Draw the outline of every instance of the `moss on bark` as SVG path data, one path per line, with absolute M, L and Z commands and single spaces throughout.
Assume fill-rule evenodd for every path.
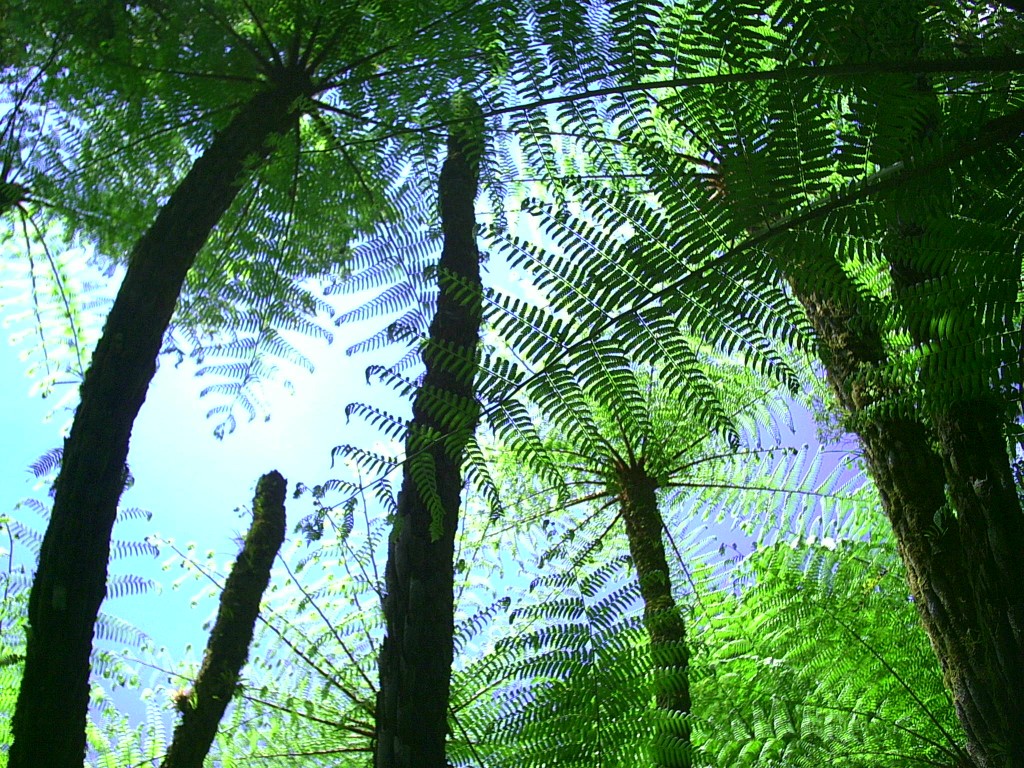
M 208 642 L 202 666 L 194 685 L 192 695 L 180 704 L 182 715 L 161 768 L 201 768 L 214 739 L 221 719 L 237 687 L 241 670 L 247 659 L 262 596 L 269 584 L 271 567 L 284 539 L 286 519 L 285 509 L 286 481 L 278 472 L 272 471 L 259 479 L 253 505 L 254 517 L 240 553 L 226 581 L 221 597 L 217 617 Z

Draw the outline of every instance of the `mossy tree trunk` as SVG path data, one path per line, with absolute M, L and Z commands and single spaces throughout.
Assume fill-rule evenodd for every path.
M 795 265 L 791 282 L 796 296 L 804 305 L 816 333 L 829 380 L 862 443 L 867 466 L 877 486 L 907 572 L 916 607 L 939 660 L 967 738 L 968 751 L 978 768 L 1005 768 L 1024 765 L 1024 701 L 1019 692 L 1024 689 L 1024 650 L 1020 635 L 1019 595 L 1024 576 L 1019 560 L 1024 549 L 1016 498 L 1011 506 L 968 479 L 969 488 L 953 489 L 963 475 L 985 469 L 974 477 L 1005 484 L 1001 476 L 1010 470 L 1004 447 L 995 453 L 975 434 L 984 430 L 999 431 L 990 414 L 976 412 L 965 402 L 954 423 L 930 427 L 915 418 L 885 409 L 869 410 L 885 392 L 878 390 L 879 369 L 888 362 L 872 309 L 858 299 L 832 255 L 820 253 Z M 947 490 L 957 510 L 955 515 L 948 511 Z
M 454 127 L 448 139 L 448 155 L 440 175 L 439 192 L 444 243 L 439 265 L 440 294 L 424 352 L 426 374 L 413 402 L 413 414 L 406 443 L 406 460 L 386 570 L 386 635 L 380 655 L 380 688 L 377 701 L 375 759 L 376 768 L 444 768 L 454 624 L 453 557 L 463 480 L 461 470 L 464 449 L 478 423 L 478 409 L 474 395 L 478 340 L 482 314 L 478 249 L 476 245 L 474 203 L 478 186 L 480 139 Z
M 929 221 L 955 218 L 954 200 L 968 210 L 971 203 L 953 188 L 950 146 L 943 151 L 942 114 L 933 89 L 924 76 L 908 75 L 867 82 L 851 101 L 853 120 L 872 136 L 872 160 L 886 168 L 902 162 L 911 170 L 901 184 L 881 192 L 874 209 L 884 230 L 882 255 L 889 261 L 894 303 L 883 305 L 861 295 L 834 256 L 809 238 L 782 232 L 774 241 L 794 294 L 807 311 L 831 385 L 851 427 L 860 437 L 867 466 L 878 488 L 906 569 L 915 605 L 939 661 L 967 740 L 963 763 L 985 768 L 1024 767 L 1024 594 L 1024 520 L 1013 480 L 1005 436 L 1005 405 L 996 394 L 956 396 L 948 380 L 962 371 L 921 369 L 912 405 L 886 381 L 890 360 L 880 326 L 890 312 L 898 312 L 915 346 L 941 356 L 949 348 L 977 349 L 978 338 L 1003 336 L 1019 283 L 1020 261 L 1011 244 L 1003 257 L 991 260 L 1001 274 L 984 276 L 950 252 L 928 252 L 929 244 L 948 242 L 949 230 L 929 238 Z M 841 64 L 864 56 L 864 32 L 870 33 L 872 47 L 892 60 L 913 60 L 922 56 L 920 19 L 927 11 L 927 2 L 895 4 L 874 0 L 858 0 L 836 14 L 825 49 Z M 965 159 L 1020 137 L 1019 112 L 981 125 L 974 141 L 958 141 Z M 951 286 L 975 281 L 974 295 L 958 306 L 948 301 Z M 946 312 L 954 313 L 960 338 L 942 337 L 934 332 Z M 903 121 L 876 122 L 880 114 L 903 114 Z M 928 157 L 949 158 L 929 168 Z M 999 284 L 1008 288 L 1008 295 L 999 295 Z
M 225 583 L 220 600 L 218 614 L 209 639 L 201 668 L 190 695 L 177 702 L 182 715 L 161 768 L 202 768 L 226 708 L 235 692 L 241 670 L 247 660 L 262 597 L 269 583 L 272 564 L 284 540 L 286 529 L 286 481 L 276 470 L 260 477 L 254 498 L 253 520 L 240 553 Z
M 13 721 L 14 738 L 9 757 L 9 768 L 81 768 L 85 749 L 85 726 L 89 695 L 89 659 L 96 617 L 105 594 L 110 535 L 125 480 L 125 464 L 132 427 L 155 371 L 158 352 L 187 273 L 211 231 L 236 196 L 249 161 L 267 153 L 269 137 L 286 133 L 294 125 L 297 100 L 311 91 L 305 72 L 289 73 L 245 104 L 195 163 L 131 253 L 128 269 L 81 387 L 80 400 L 55 487 L 55 499 L 31 593 L 26 665 Z
M 981 768 L 1024 768 L 1024 636 L 1024 522 L 1006 448 L 1003 420 L 993 402 L 974 398 L 945 408 L 933 419 L 946 472 L 947 491 L 956 511 L 955 520 L 946 515 L 942 524 L 950 529 L 951 547 L 943 553 L 959 566 L 949 580 L 935 590 L 942 603 L 930 612 L 936 627 L 930 634 L 943 663 L 944 676 L 950 688 L 959 719 L 967 732 L 968 751 Z
M 1006 437 L 1006 405 L 998 394 L 953 398 L 930 391 L 928 377 L 921 378 L 931 438 L 938 451 L 933 483 L 943 490 L 942 504 L 931 522 L 926 543 L 951 571 L 945 579 L 932 581 L 933 600 L 925 606 L 925 623 L 937 652 L 961 722 L 967 734 L 968 751 L 979 767 L 1024 766 L 1024 649 L 1024 519 L 1017 494 Z M 939 281 L 948 283 L 952 275 L 932 273 L 911 281 L 904 276 L 894 277 L 895 292 L 907 314 L 919 317 L 930 314 L 921 303 Z M 916 321 L 910 332 L 917 346 L 946 347 L 954 339 L 930 337 Z
M 924 622 L 938 656 L 960 721 L 967 735 L 967 749 L 975 763 L 983 768 L 1024 767 L 1024 642 L 1024 521 L 1007 448 L 1007 404 L 999 392 L 956 397 L 947 383 L 935 379 L 926 362 L 919 386 L 929 428 L 927 437 L 936 448 L 938 459 L 933 461 L 933 497 L 941 502 L 922 542 L 948 572 L 930 581 L 931 597 L 923 606 Z M 949 348 L 979 349 L 977 339 L 985 335 L 984 320 L 976 316 L 958 318 L 956 326 L 969 328 L 967 335 L 936 333 L 939 318 L 965 314 L 965 309 L 957 306 L 934 307 L 934 286 L 971 281 L 925 253 L 926 227 L 914 222 L 921 214 L 900 200 L 887 204 L 892 223 L 887 250 L 896 298 L 916 346 L 944 356 Z M 990 340 L 1004 333 L 1014 304 L 1020 263 L 1006 254 L 1011 276 L 991 274 L 991 284 L 1010 286 L 1009 296 L 994 296 L 991 287 L 977 286 L 992 302 L 983 310 L 992 326 Z M 939 377 L 960 374 L 940 365 Z M 921 263 L 935 264 L 936 269 L 918 270 Z
M 985 361 L 973 357 L 1013 329 L 1021 271 L 1020 247 L 1010 238 L 988 245 L 1000 257 L 987 259 L 984 270 L 960 262 L 957 254 L 936 247 L 947 238 L 945 219 L 954 219 L 968 196 L 956 193 L 953 172 L 935 173 L 883 198 L 886 254 L 896 301 L 916 347 L 933 351 L 925 358 L 920 377 L 923 405 L 941 460 L 939 474 L 953 511 L 946 509 L 934 524 L 945 532 L 939 556 L 954 563 L 949 579 L 931 584 L 936 604 L 926 606 L 926 623 L 967 738 L 967 751 L 981 768 L 1024 766 L 1024 574 L 1024 520 L 1007 449 L 1007 404 L 1003 393 L 973 390 L 963 395 L 947 381 L 967 348 L 967 365 L 978 365 L 980 374 Z M 885 164 L 925 154 L 944 137 L 942 110 L 930 77 L 922 74 L 898 79 L 863 94 L 869 112 L 899 108 L 912 117 L 898 141 L 880 142 L 879 159 Z M 910 4 L 913 11 L 887 15 L 884 5 L 866 1 L 862 7 L 890 23 L 876 32 L 886 48 L 901 59 L 924 56 L 922 20 L 926 2 Z M 997 388 L 1000 371 L 985 373 L 986 387 Z M 934 355 L 940 361 L 936 372 L 930 362 Z M 946 300 L 936 307 L 937 290 Z
M 663 522 L 656 499 L 657 481 L 646 474 L 642 468 L 623 468 L 619 473 L 619 507 L 626 529 L 630 552 L 636 571 L 644 607 L 644 622 L 649 638 L 658 717 L 651 745 L 652 764 L 658 768 L 690 768 L 692 763 L 691 730 L 689 722 L 691 703 L 688 673 L 689 652 L 687 645 L 686 625 L 672 594 L 672 582 L 663 542 Z

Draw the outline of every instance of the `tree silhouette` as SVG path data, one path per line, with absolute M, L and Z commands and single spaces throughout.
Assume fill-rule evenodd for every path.
M 475 204 L 484 139 L 482 122 L 471 119 L 480 108 L 464 93 L 452 99 L 455 119 L 471 118 L 450 128 L 447 156 L 437 185 L 444 244 L 438 264 L 439 297 L 423 353 L 425 373 L 413 401 L 413 413 L 406 440 L 406 457 L 386 570 L 384 610 L 388 630 L 380 654 L 380 690 L 377 703 L 375 765 L 379 768 L 445 767 L 449 692 L 454 634 L 454 548 L 463 486 L 462 469 L 464 451 L 477 426 L 474 384 L 481 317 L 480 258 L 476 243 Z

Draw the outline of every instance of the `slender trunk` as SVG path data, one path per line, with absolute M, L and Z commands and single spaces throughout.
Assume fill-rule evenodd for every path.
M 262 597 L 269 583 L 271 567 L 285 537 L 286 517 L 285 510 L 286 480 L 274 470 L 259 479 L 254 500 L 253 520 L 239 556 L 226 581 L 220 600 L 217 618 L 210 635 L 203 663 L 191 694 L 181 698 L 178 703 L 182 715 L 161 768 L 202 768 L 226 708 L 235 692 L 241 670 L 247 660 Z
M 253 97 L 199 158 L 133 250 L 125 277 L 81 388 L 81 399 L 69 437 L 65 442 L 61 469 L 56 482 L 54 504 L 30 598 L 26 667 L 14 716 L 9 768 L 81 768 L 85 747 L 85 726 L 89 692 L 89 658 L 96 616 L 105 595 L 110 534 L 125 479 L 125 466 L 131 430 L 155 370 L 157 356 L 186 274 L 209 234 L 234 199 L 249 160 L 268 153 L 267 139 L 287 132 L 294 123 L 295 101 L 310 90 L 305 73 L 296 73 Z
M 660 768 L 690 768 L 692 761 L 689 717 L 691 706 L 688 672 L 689 651 L 686 642 L 686 626 L 672 595 L 671 578 L 662 538 L 663 521 L 656 500 L 657 481 L 640 470 L 620 472 L 620 510 L 625 524 L 631 556 L 635 567 L 644 604 L 644 622 L 649 636 L 657 705 L 660 711 L 655 735 L 651 745 L 652 764 Z
M 474 202 L 478 185 L 479 147 L 475 141 L 453 128 L 448 141 L 448 155 L 440 175 L 439 189 L 444 244 L 439 264 L 440 294 L 424 352 L 426 375 L 413 403 L 413 416 L 406 443 L 406 463 L 386 570 L 386 594 L 384 604 L 387 632 L 380 655 L 380 689 L 377 702 L 375 760 L 376 768 L 444 768 L 454 623 L 453 558 L 462 484 L 461 467 L 464 449 L 479 421 L 473 385 L 482 312 L 478 253 L 475 237 Z

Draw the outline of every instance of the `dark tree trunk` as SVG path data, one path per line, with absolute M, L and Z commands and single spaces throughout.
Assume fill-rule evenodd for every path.
M 1018 564 L 1024 547 L 1014 503 L 1008 510 L 988 488 L 989 483 L 1001 483 L 1000 490 L 1013 489 L 1012 478 L 1003 478 L 997 468 L 1008 461 L 1000 443 L 1000 457 L 987 455 L 978 433 L 1000 431 L 990 414 L 974 412 L 964 403 L 954 425 L 938 422 L 936 430 L 942 436 L 936 452 L 932 435 L 922 422 L 881 409 L 865 413 L 881 397 L 875 372 L 887 362 L 878 328 L 831 256 L 821 253 L 794 265 L 792 285 L 815 330 L 831 384 L 862 442 L 866 461 L 892 525 L 918 611 L 938 657 L 967 737 L 967 746 L 973 763 L 981 768 L 1007 768 L 1024 765 L 1024 699 L 1019 695 L 1024 688 L 1024 650 L 1021 646 L 1018 597 L 1024 575 Z M 985 480 L 955 492 L 953 478 L 961 472 Z M 962 465 L 959 473 L 946 473 L 950 463 L 974 455 L 974 465 Z M 947 488 L 958 512 L 954 517 L 947 509 Z
M 863 444 L 868 467 L 878 487 L 907 570 L 915 603 L 937 656 L 965 733 L 969 762 L 981 768 L 1024 767 L 1024 559 L 1024 519 L 1013 482 L 999 399 L 994 396 L 955 398 L 943 378 L 958 371 L 921 372 L 919 394 L 913 406 L 877 404 L 894 395 L 877 371 L 888 363 L 873 307 L 865 306 L 830 253 L 809 253 L 806 261 L 791 264 L 790 282 L 815 327 L 830 381 Z M 942 350 L 945 339 L 933 338 L 928 316 L 934 311 L 935 286 L 955 283 L 955 261 L 944 253 L 926 253 L 928 220 L 919 201 L 954 200 L 945 161 L 880 203 L 879 210 L 888 226 L 884 254 L 890 263 L 895 297 L 916 344 Z M 873 139 L 874 160 L 885 166 L 900 161 L 919 162 L 940 144 L 941 110 L 929 81 L 924 75 L 869 83 L 850 101 L 855 121 L 874 131 L 874 115 L 897 111 L 908 116 L 901 124 L 882 125 Z M 895 59 L 918 59 L 924 37 L 919 23 L 928 3 L 891 4 L 864 0 L 836 17 L 835 43 L 841 48 L 848 42 L 842 30 L 870 31 L 879 48 Z M 963 158 L 1016 139 L 1021 131 L 1018 112 L 982 125 L 976 141 L 963 143 Z M 984 309 L 944 306 L 939 309 L 962 313 L 969 333 L 954 343 L 975 344 L 971 333 L 1004 321 L 1006 308 L 987 304 Z M 999 299 L 1010 306 L 1015 300 L 1020 261 L 1008 253 L 1002 265 L 1010 296 Z M 837 56 L 863 56 L 863 45 Z M 912 190 L 918 182 L 929 186 L 916 198 Z
M 945 532 L 939 556 L 951 561 L 953 569 L 938 596 L 946 623 L 933 615 L 931 633 L 959 718 L 967 734 L 967 749 L 976 764 L 985 768 L 1024 766 L 1024 635 L 1024 519 L 1017 494 L 1006 439 L 1006 404 L 996 392 L 959 398 L 952 394 L 953 388 L 927 369 L 921 374 L 922 401 L 941 461 L 936 474 L 953 509 L 945 508 L 932 524 Z M 978 338 L 986 334 L 991 339 L 1008 331 L 1020 262 L 1007 253 L 1008 274 L 990 275 L 992 282 L 1010 287 L 1001 307 L 995 301 L 958 322 L 968 332 L 944 337 L 933 333 L 938 324 L 930 322 L 946 312 L 965 315 L 966 308 L 950 305 L 934 310 L 933 286 L 971 280 L 925 252 L 925 226 L 919 211 L 899 200 L 887 203 L 891 223 L 886 253 L 891 263 L 894 293 L 907 319 L 914 344 L 942 356 L 948 348 L 978 350 Z M 940 364 L 940 378 L 961 373 Z M 997 298 L 987 291 L 986 300 Z
M 89 692 L 89 658 L 96 616 L 105 595 L 110 534 L 125 479 L 125 466 L 131 430 L 155 370 L 156 359 L 185 277 L 210 232 L 236 196 L 249 160 L 266 154 L 268 137 L 286 133 L 293 125 L 296 100 L 310 91 L 308 77 L 299 72 L 250 99 L 196 162 L 131 253 L 128 269 L 81 388 L 81 401 L 64 448 L 62 466 L 56 482 L 54 504 L 30 598 L 26 667 L 14 716 L 9 768 L 81 768 L 85 747 L 85 726 Z
M 962 565 L 945 598 L 952 606 L 969 606 L 964 626 L 953 628 L 960 653 L 943 659 L 944 672 L 960 719 L 968 734 L 968 750 L 981 768 L 1024 767 L 1024 563 L 1024 523 L 1007 454 L 1003 422 L 993 404 L 974 399 L 945 408 L 933 419 L 944 461 L 948 492 L 956 511 L 956 517 L 946 521 L 956 539 L 956 560 Z
M 921 376 L 924 406 L 941 455 L 945 490 L 955 512 L 946 511 L 938 525 L 950 531 L 949 549 L 941 554 L 958 564 L 940 598 L 944 603 L 942 614 L 952 619 L 947 629 L 935 622 L 934 644 L 948 653 L 939 657 L 960 720 L 967 734 L 967 751 L 981 768 L 1024 766 L 1024 586 L 1024 518 L 1015 487 L 1006 440 L 1006 402 L 994 391 L 959 397 L 943 378 L 960 373 L 944 368 L 937 376 L 926 369 Z M 938 210 L 922 211 L 921 199 L 939 200 L 949 218 L 956 214 L 954 180 L 948 172 L 936 174 L 888 199 L 883 203 L 888 226 L 885 247 L 895 293 L 916 346 L 943 354 L 950 348 L 968 348 L 966 366 L 974 364 L 970 353 L 980 351 L 980 338 L 993 339 L 1012 330 L 1021 260 L 1009 243 L 1005 257 L 988 265 L 999 272 L 980 278 L 943 252 L 937 253 L 928 228 L 943 215 Z M 889 150 L 893 160 L 901 149 L 908 156 L 923 154 L 942 134 L 942 110 L 930 79 L 924 74 L 903 81 L 902 88 L 884 87 L 866 95 L 884 110 L 896 104 L 914 114 L 903 145 Z M 890 32 L 896 54 L 910 58 L 922 56 L 921 7 L 915 14 L 895 14 Z M 952 298 L 936 312 L 933 286 L 949 286 L 982 278 L 988 285 L 978 285 L 984 304 L 957 306 Z M 943 311 L 956 314 L 965 330 L 942 336 L 933 322 Z M 998 373 L 992 370 L 987 386 L 998 387 Z
M 262 596 L 269 583 L 271 568 L 285 536 L 286 517 L 285 510 L 286 480 L 274 470 L 260 479 L 255 493 L 252 523 L 239 556 L 228 577 L 221 595 L 217 619 L 211 632 L 203 662 L 191 695 L 181 697 L 178 703 L 182 715 L 161 768 L 202 768 L 226 708 L 234 694 L 241 670 L 247 659 Z
M 478 338 L 482 314 L 478 252 L 475 237 L 474 202 L 478 186 L 479 142 L 453 128 L 448 141 L 448 155 L 440 175 L 439 192 L 444 243 L 439 265 L 440 295 L 424 352 L 426 373 L 413 404 L 413 416 L 406 443 L 404 474 L 386 570 L 386 596 L 383 603 L 387 632 L 380 655 L 380 689 L 377 700 L 375 762 L 377 768 L 444 768 L 451 665 L 453 657 L 453 555 L 462 486 L 461 468 L 464 448 L 477 426 L 478 414 L 474 393 Z
M 692 761 L 689 717 L 691 706 L 688 673 L 689 652 L 686 642 L 686 625 L 672 595 L 671 578 L 662 538 L 663 521 L 656 500 L 657 481 L 640 470 L 625 470 L 620 478 L 620 507 L 644 605 L 644 622 L 649 636 L 657 707 L 661 710 L 651 748 L 652 764 L 658 768 L 690 768 Z

